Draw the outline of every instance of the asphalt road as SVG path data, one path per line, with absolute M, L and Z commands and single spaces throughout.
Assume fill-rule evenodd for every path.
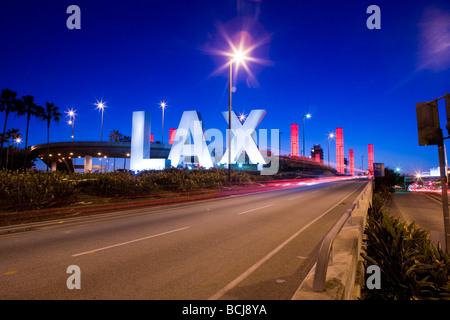
M 401 219 L 409 223 L 413 222 L 430 231 L 430 236 L 432 241 L 435 242 L 445 243 L 444 232 L 444 223 L 442 201 L 442 195 L 435 193 L 413 192 L 397 192 L 391 194 L 390 198 L 387 204 L 388 214 Z
M 314 264 L 320 243 L 327 232 L 353 201 L 366 184 L 368 180 L 349 180 L 345 181 L 282 189 L 274 191 L 187 204 L 136 210 L 75 219 L 41 223 L 29 230 L 0 236 L 0 299 L 200 299 L 252 300 L 257 299 L 290 299 Z M 74 264 L 80 268 L 80 289 L 68 289 L 66 282 L 71 275 L 66 269 Z

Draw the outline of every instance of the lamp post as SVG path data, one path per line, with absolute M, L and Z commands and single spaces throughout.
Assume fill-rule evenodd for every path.
M 309 119 L 311 118 L 311 114 L 308 113 L 308 114 L 303 115 L 303 146 L 302 155 L 304 158 L 305 154 L 305 118 Z
M 327 138 L 328 142 L 328 165 L 330 168 L 330 138 L 332 138 L 335 136 L 333 135 L 335 134 L 331 133 L 327 135 L 329 136 Z
M 71 137 L 73 142 L 74 138 L 74 128 L 75 116 L 75 112 L 72 110 L 70 110 L 69 113 L 70 121 L 69 119 L 69 124 L 72 125 L 72 135 Z
M 238 62 L 236 63 L 240 63 L 243 61 L 247 59 L 246 52 L 240 51 L 242 50 L 237 50 L 233 48 L 234 52 L 235 53 L 229 54 L 229 104 L 228 127 L 228 181 L 230 184 L 231 180 L 231 122 L 232 102 L 232 66 L 234 61 Z
M 162 109 L 162 136 L 161 143 L 164 144 L 164 111 L 166 107 L 166 103 L 163 101 L 164 102 L 160 102 L 160 106 Z
M 228 181 L 230 184 L 231 180 L 231 114 L 232 106 L 231 108 L 232 94 L 232 64 L 233 56 L 230 55 L 229 60 L 229 110 L 228 125 L 229 123 L 228 130 Z
M 103 126 L 103 121 L 104 109 L 106 106 L 102 101 L 96 104 L 97 105 L 97 109 L 101 109 L 102 114 L 101 119 L 101 142 L 102 142 Z

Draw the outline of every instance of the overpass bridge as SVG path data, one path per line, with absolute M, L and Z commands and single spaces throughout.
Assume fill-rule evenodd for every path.
M 46 164 L 54 171 L 59 170 L 73 172 L 77 169 L 82 169 L 87 172 L 97 169 L 103 169 L 105 165 L 92 165 L 92 159 L 95 158 L 107 159 L 116 158 L 126 159 L 130 157 L 131 142 L 109 142 L 87 141 L 71 141 L 69 142 L 58 142 L 47 144 L 42 144 L 31 146 L 31 153 L 35 155 Z M 170 144 L 151 143 L 150 154 L 151 158 L 167 158 L 169 154 L 171 146 Z M 84 165 L 75 165 L 73 159 L 84 158 Z

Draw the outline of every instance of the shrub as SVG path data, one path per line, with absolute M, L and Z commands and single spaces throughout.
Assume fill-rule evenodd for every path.
M 365 231 L 364 248 L 362 255 L 366 269 L 371 264 L 379 265 L 381 272 L 381 289 L 373 290 L 363 289 L 362 298 L 367 299 L 399 300 L 422 299 L 450 299 L 450 256 L 443 251 L 440 246 L 433 246 L 430 240 L 428 231 L 420 228 L 414 223 L 409 224 L 386 214 L 379 205 L 380 201 L 376 201 L 369 210 Z
M 61 202 L 65 202 L 75 194 L 75 183 L 71 182 L 68 174 L 61 172 L 24 172 L 22 173 L 3 170 L 0 173 L 0 199 L 3 209 L 27 210 L 28 209 L 38 209 L 51 206 Z

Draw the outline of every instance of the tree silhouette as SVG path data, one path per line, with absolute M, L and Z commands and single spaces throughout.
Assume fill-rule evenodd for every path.
M 8 164 L 8 155 L 10 147 L 9 141 L 10 142 L 11 140 L 13 144 L 11 145 L 13 146 L 11 152 L 11 161 L 10 168 L 13 169 L 13 165 L 14 155 L 15 150 L 14 143 L 18 142 L 17 140 L 22 138 L 22 134 L 20 132 L 19 134 L 19 129 L 9 129 L 6 133 L 6 137 L 5 137 L 8 141 L 8 149 L 6 163 L 6 169 L 9 169 L 7 168 Z
M 4 141 L 5 141 L 5 135 L 8 117 L 11 111 L 15 111 L 17 103 L 17 98 L 16 100 L 17 93 L 11 90 L 6 88 L 7 89 L 3 89 L 0 95 L 0 111 L 5 111 L 5 118 L 3 132 L 1 139 L 0 154 L 0 162 L 2 158 L 2 157 Z
M 118 142 L 123 141 L 123 134 L 121 133 L 117 130 L 112 130 L 108 137 L 109 137 L 109 141 Z
M 25 139 L 25 150 L 24 165 L 24 169 L 27 169 L 27 165 L 28 143 L 29 124 L 30 122 L 31 116 L 35 117 L 41 120 L 44 112 L 44 108 L 35 104 L 34 101 L 34 97 L 30 95 L 26 95 L 20 100 L 17 106 L 16 111 L 19 115 L 26 115 L 26 122 L 27 120 Z
M 63 115 L 59 112 L 59 108 L 52 103 L 46 102 L 46 106 L 44 112 L 41 117 L 41 118 L 47 122 L 47 172 L 49 168 L 48 163 L 49 165 L 49 153 L 50 155 L 49 148 L 50 141 L 49 139 L 50 133 L 49 135 L 50 129 L 50 125 L 52 121 L 54 121 L 59 122 L 62 116 Z

